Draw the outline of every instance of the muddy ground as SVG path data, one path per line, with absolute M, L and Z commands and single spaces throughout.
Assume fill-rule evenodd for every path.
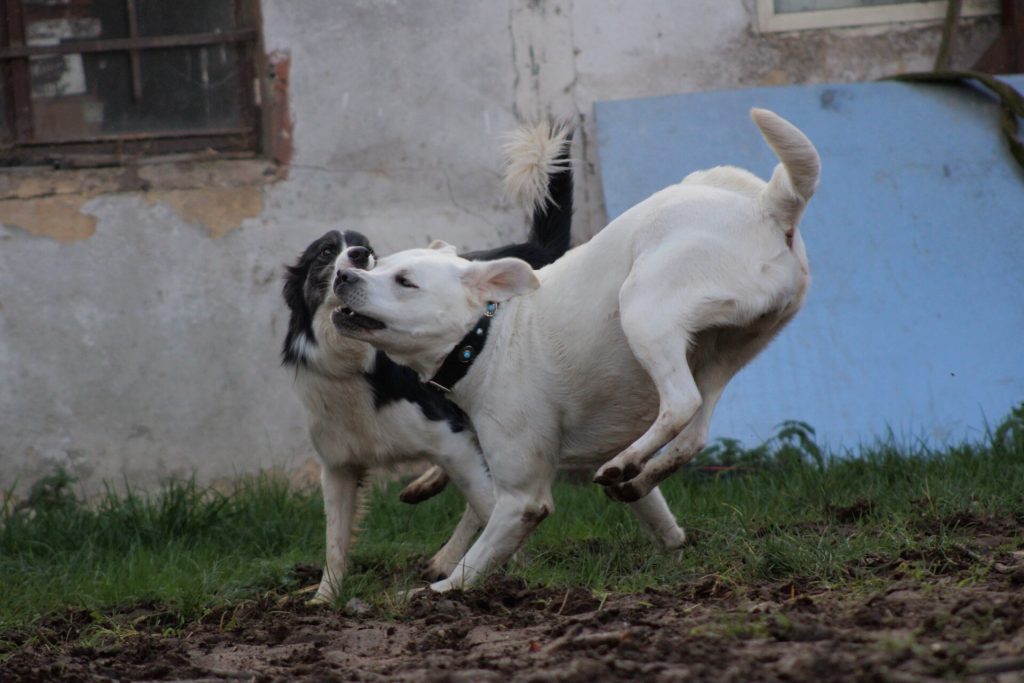
M 1024 680 L 1024 548 L 1020 522 L 1003 519 L 973 524 L 971 542 L 929 557 L 865 558 L 850 571 L 858 588 L 827 590 L 811 580 L 780 581 L 738 586 L 713 575 L 697 577 L 681 585 L 632 595 L 595 596 L 583 589 L 530 589 L 514 578 L 494 577 L 476 591 L 443 595 L 418 594 L 396 618 L 368 608 L 362 615 L 306 606 L 299 597 L 270 598 L 207 614 L 202 620 L 168 636 L 160 611 L 144 605 L 123 616 L 137 633 L 84 646 L 81 639 L 96 616 L 72 612 L 31 634 L 0 634 L 17 649 L 0 662 L 0 681 L 270 681 L 595 682 L 602 681 L 922 681 L 958 679 L 1007 682 Z M 316 578 L 312 568 L 299 568 L 308 579 Z

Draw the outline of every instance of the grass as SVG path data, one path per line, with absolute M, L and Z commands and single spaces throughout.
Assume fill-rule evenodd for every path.
M 657 554 L 625 506 L 608 501 L 596 486 L 559 484 L 555 492 L 557 512 L 539 527 L 508 571 L 532 584 L 552 586 L 583 585 L 599 593 L 671 585 L 706 574 L 732 584 L 798 579 L 828 586 L 856 586 L 872 580 L 871 566 L 903 564 L 907 574 L 924 576 L 963 556 L 963 542 L 971 537 L 962 524 L 973 519 L 1011 515 L 1024 524 L 1024 404 L 979 444 L 967 444 L 941 451 L 910 450 L 883 443 L 852 456 L 824 458 L 806 424 L 786 423 L 773 440 L 749 450 L 732 441 L 718 442 L 698 458 L 701 463 L 730 467 L 713 475 L 695 468 L 676 475 L 662 487 L 670 504 L 694 541 L 679 558 Z M 263 477 L 242 483 L 230 494 L 215 493 L 188 482 L 172 484 L 155 496 L 113 490 L 86 505 L 71 494 L 71 479 L 60 473 L 39 482 L 26 504 L 16 505 L 8 495 L 0 512 L 0 648 L 4 633 L 24 632 L 73 610 L 110 614 L 143 610 L 173 629 L 218 608 L 265 595 L 288 593 L 314 581 L 313 571 L 295 568 L 322 563 L 324 524 L 319 491 L 292 491 L 282 482 Z M 400 504 L 396 484 L 371 492 L 369 510 L 353 553 L 340 602 L 355 596 L 387 605 L 396 590 L 418 584 L 417 567 L 441 544 L 461 513 L 461 502 L 452 490 L 415 508 Z M 97 618 L 98 629 L 113 628 L 112 622 Z

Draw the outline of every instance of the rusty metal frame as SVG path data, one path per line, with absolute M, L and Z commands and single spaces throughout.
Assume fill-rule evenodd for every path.
M 256 0 L 232 0 L 235 25 L 245 27 L 229 31 L 163 36 L 138 36 L 135 0 L 126 0 L 130 23 L 130 37 L 83 41 L 41 46 L 27 46 L 21 0 L 0 0 L 0 84 L 3 88 L 6 129 L 0 140 L 0 165 L 47 163 L 59 166 L 122 164 L 128 158 L 148 155 L 195 152 L 205 156 L 218 152 L 258 152 L 261 138 L 259 108 L 256 102 L 260 32 L 258 9 L 253 7 Z M 79 136 L 63 139 L 37 139 L 32 128 L 31 93 L 29 56 L 111 52 L 127 52 L 132 62 L 132 93 L 136 101 L 142 100 L 141 75 L 138 56 L 141 50 L 183 48 L 219 44 L 237 44 L 240 116 L 243 125 L 235 128 L 183 130 L 160 130 L 103 135 Z
M 1001 31 L 994 42 L 973 66 L 974 70 L 995 74 L 1024 72 L 1024 0 L 1001 0 Z
M 148 49 L 160 49 L 253 41 L 257 35 L 256 29 L 242 29 L 233 31 L 161 36 L 118 38 L 75 42 L 52 45 L 29 46 L 24 44 L 15 45 L 0 49 L 0 59 L 16 59 L 42 55 L 75 54 L 99 52 L 132 51 Z M 19 0 L 5 0 L 9 4 L 17 3 Z

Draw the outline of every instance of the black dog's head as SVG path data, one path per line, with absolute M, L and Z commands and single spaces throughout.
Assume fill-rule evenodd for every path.
M 318 344 L 313 327 L 313 322 L 316 312 L 326 299 L 337 271 L 348 268 L 371 269 L 375 263 L 375 255 L 366 237 L 359 232 L 334 230 L 327 233 L 309 245 L 294 265 L 286 267 L 282 294 L 290 311 L 289 325 L 282 349 L 282 362 L 287 365 L 303 364 L 307 361 L 309 351 Z

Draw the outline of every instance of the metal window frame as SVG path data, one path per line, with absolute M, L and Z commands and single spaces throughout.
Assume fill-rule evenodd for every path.
M 947 0 L 932 0 L 911 3 L 785 13 L 775 13 L 774 0 L 757 0 L 757 15 L 758 27 L 761 32 L 774 32 L 860 26 L 874 24 L 939 20 L 945 16 Z M 994 15 L 999 13 L 999 0 L 964 0 L 961 16 L 973 16 Z
M 7 127 L 0 137 L 0 165 L 47 164 L 58 166 L 91 166 L 123 163 L 128 158 L 166 154 L 193 153 L 209 156 L 211 152 L 232 154 L 258 152 L 261 139 L 260 113 L 257 105 L 259 66 L 256 62 L 260 44 L 259 15 L 255 0 L 233 0 L 236 26 L 247 27 L 229 31 L 142 37 L 138 36 L 135 21 L 130 21 L 131 37 L 125 38 L 90 40 L 63 44 L 31 46 L 26 44 L 24 16 L 21 0 L 0 0 L 0 21 L 6 22 L 0 38 L 0 77 L 4 93 L 4 115 Z M 36 139 L 32 129 L 32 109 L 29 58 L 35 56 L 119 52 L 128 53 L 132 63 L 133 96 L 141 97 L 138 52 L 144 50 L 181 48 L 224 44 L 237 45 L 238 51 L 240 119 L 244 125 L 229 128 L 160 130 L 71 137 L 60 139 Z M 134 0 L 126 0 L 130 16 L 134 19 Z

